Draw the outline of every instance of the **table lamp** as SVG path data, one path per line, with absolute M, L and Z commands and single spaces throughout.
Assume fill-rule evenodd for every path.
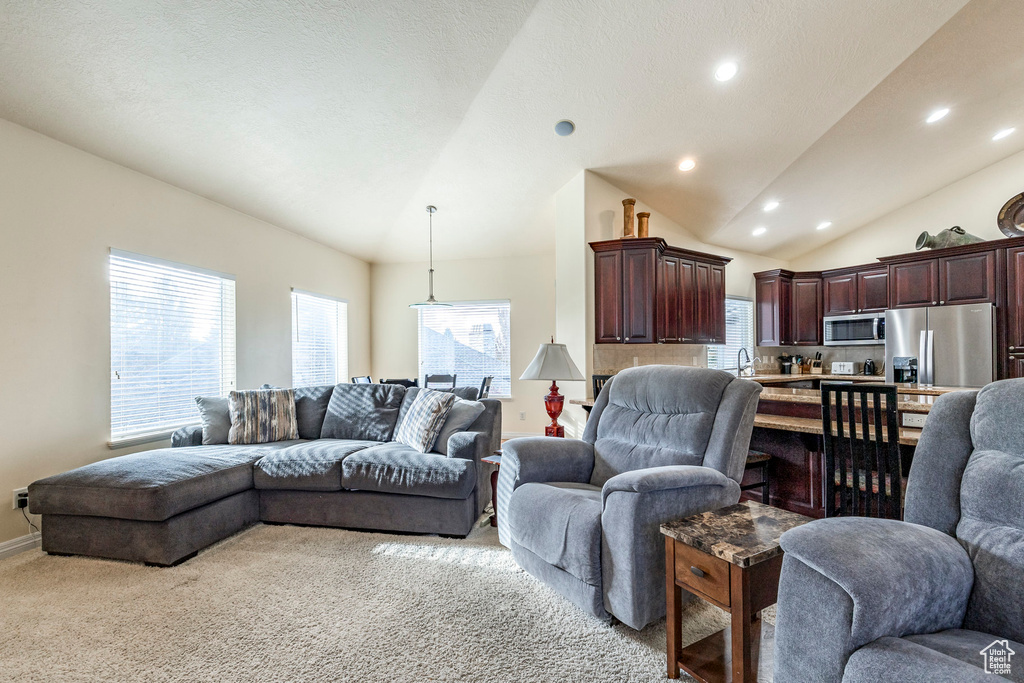
M 558 418 L 563 410 L 564 398 L 558 391 L 557 380 L 581 381 L 585 379 L 573 362 L 564 344 L 553 343 L 553 337 L 551 343 L 542 343 L 534 359 L 522 375 L 519 380 L 552 380 L 550 391 L 544 398 L 546 411 L 552 421 L 545 429 L 545 436 L 564 437 L 564 428 L 558 424 Z

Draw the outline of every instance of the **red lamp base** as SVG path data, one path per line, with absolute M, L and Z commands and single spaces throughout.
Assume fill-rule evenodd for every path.
M 558 424 L 558 419 L 563 409 L 564 401 L 564 397 L 559 394 L 557 384 L 553 380 L 549 393 L 544 398 L 546 412 L 552 420 L 551 424 L 545 427 L 545 436 L 556 437 L 564 437 L 564 427 Z

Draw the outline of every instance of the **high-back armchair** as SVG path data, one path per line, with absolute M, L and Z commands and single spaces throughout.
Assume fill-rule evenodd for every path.
M 662 523 L 736 503 L 761 386 L 717 370 L 671 366 L 646 366 L 624 370 L 608 381 L 596 401 L 581 440 L 546 437 L 518 438 L 505 443 L 498 483 L 498 524 L 500 541 L 511 549 L 519 565 L 585 610 L 603 619 L 611 615 L 637 630 L 665 615 L 664 542 L 658 529 Z
M 780 541 L 785 553 L 779 591 L 776 628 L 775 679 L 789 682 L 932 681 L 992 681 L 983 670 L 988 661 L 992 672 L 1017 682 L 1024 679 L 1024 379 L 994 382 L 981 390 L 945 394 L 934 403 L 911 465 L 903 521 L 859 518 L 835 518 L 816 521 L 785 533 Z M 1002 657 L 1009 670 L 991 668 Z

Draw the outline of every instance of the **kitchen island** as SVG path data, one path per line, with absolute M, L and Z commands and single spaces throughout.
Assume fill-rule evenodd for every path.
M 764 385 L 755 419 L 750 448 L 771 455 L 770 472 L 772 490 L 769 501 L 772 505 L 813 517 L 824 517 L 822 472 L 823 466 L 823 432 L 821 416 L 821 393 L 817 386 L 822 381 L 850 381 L 856 383 L 884 383 L 883 376 L 845 375 L 792 375 L 769 374 L 746 377 Z M 963 389 L 912 384 L 896 384 L 899 397 L 898 407 L 901 425 L 905 414 L 927 415 L 938 396 Z M 900 443 L 904 477 L 908 474 L 914 451 L 921 434 L 921 428 L 900 427 Z M 760 492 L 750 491 L 743 494 L 745 499 L 760 500 Z M 571 400 L 570 403 L 590 408 L 593 400 Z M 794 382 L 810 382 L 815 388 L 788 387 Z M 749 473 L 743 484 L 756 482 L 757 473 Z

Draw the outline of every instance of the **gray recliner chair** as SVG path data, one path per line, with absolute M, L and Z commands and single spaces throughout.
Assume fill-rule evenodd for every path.
M 589 417 L 582 440 L 541 437 L 520 438 L 505 442 L 498 484 L 498 525 L 500 542 L 511 549 L 518 564 L 584 610 L 604 620 L 613 616 L 637 630 L 665 615 L 664 542 L 659 530 L 661 523 L 737 503 L 761 386 L 721 371 L 673 366 L 647 366 L 623 370 L 604 386 Z
M 1024 682 L 1024 379 L 994 382 L 981 390 L 950 393 L 938 398 L 929 416 L 911 466 L 903 521 L 860 518 L 821 519 L 785 533 L 780 541 L 785 553 L 780 584 L 776 623 L 775 680 L 796 683 L 900 681 L 990 681 L 1000 677 Z

